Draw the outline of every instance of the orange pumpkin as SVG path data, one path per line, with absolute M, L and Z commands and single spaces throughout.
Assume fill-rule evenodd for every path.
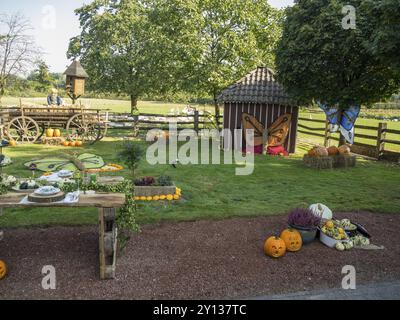
M 326 148 L 324 147 L 316 147 L 315 149 L 315 153 L 317 157 L 324 157 L 328 156 L 328 152 Z
M 308 151 L 308 155 L 312 157 L 315 157 L 316 156 L 316 152 L 315 151 L 316 147 L 312 148 L 312 149 Z
M 60 129 L 54 129 L 53 136 L 54 137 L 60 137 L 61 136 L 61 132 Z
M 62 145 L 67 147 L 68 145 L 69 147 L 69 142 L 68 141 L 64 141 L 63 140 Z
M 335 146 L 331 146 L 327 148 L 328 154 L 331 156 L 339 154 L 339 151 L 337 147 Z
M 300 250 L 302 246 L 302 239 L 300 234 L 297 230 L 293 229 L 287 229 L 281 232 L 280 238 L 284 241 L 286 246 L 286 250 L 292 252 L 296 252 Z
M 75 144 L 76 147 L 78 147 L 82 146 L 83 142 L 82 144 L 82 141 L 76 141 Z
M 350 154 L 351 151 L 349 146 L 345 145 L 343 145 L 338 148 L 339 154 L 343 155 L 347 155 Z
M 76 145 L 77 144 L 73 141 L 69 142 L 69 144 L 70 147 L 75 147 Z
M 282 257 L 286 252 L 286 245 L 284 241 L 280 238 L 276 236 L 272 236 L 267 239 L 264 244 L 264 250 L 265 254 L 271 257 L 276 258 Z
M 5 263 L 3 262 L 5 261 L 0 260 L 0 280 L 2 279 L 6 276 L 7 272 L 7 267 Z

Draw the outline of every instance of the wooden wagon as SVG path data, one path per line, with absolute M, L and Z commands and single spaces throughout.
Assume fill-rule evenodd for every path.
M 107 110 L 97 109 L 88 109 L 81 107 L 29 106 L 21 106 L 17 107 L 6 107 L 2 108 L 1 117 L 4 135 L 9 138 L 18 142 L 33 143 L 40 139 L 44 133 L 46 128 L 56 128 L 65 129 L 67 138 L 71 140 L 80 140 L 84 142 L 88 142 L 92 144 L 100 140 L 105 136 L 107 131 L 108 115 Z

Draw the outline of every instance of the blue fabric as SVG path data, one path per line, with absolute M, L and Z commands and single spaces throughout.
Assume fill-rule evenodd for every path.
M 352 130 L 360 112 L 360 106 L 356 105 L 352 106 L 351 105 L 348 109 L 343 111 L 341 115 L 341 117 L 340 126 L 347 130 L 348 131 Z M 330 124 L 335 125 L 339 125 L 338 120 L 339 113 L 340 111 L 338 107 L 331 107 L 325 104 L 323 104 L 319 102 L 316 102 L 319 106 L 325 113 Z

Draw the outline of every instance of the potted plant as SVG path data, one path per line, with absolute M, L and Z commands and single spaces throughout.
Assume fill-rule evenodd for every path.
M 288 223 L 290 227 L 299 231 L 302 237 L 303 244 L 307 244 L 312 242 L 316 237 L 317 231 L 319 226 L 321 222 L 321 217 L 312 212 L 310 209 L 302 208 L 296 208 L 291 210 L 288 217 Z

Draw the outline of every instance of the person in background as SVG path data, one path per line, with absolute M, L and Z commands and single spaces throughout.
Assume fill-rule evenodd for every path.
M 62 99 L 58 94 L 58 90 L 52 87 L 51 92 L 48 96 L 47 99 L 48 106 L 56 106 L 54 105 L 61 106 L 63 103 Z

